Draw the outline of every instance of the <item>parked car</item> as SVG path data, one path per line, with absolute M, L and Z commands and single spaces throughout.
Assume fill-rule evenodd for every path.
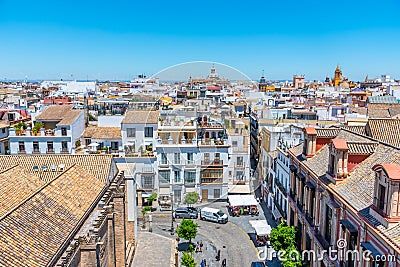
M 201 210 L 200 215 L 200 219 L 205 220 L 212 221 L 220 223 L 227 223 L 228 221 L 228 216 L 221 211 L 221 210 L 213 208 L 206 207 L 202 209 Z
M 185 207 L 180 207 L 182 208 L 178 208 L 174 211 L 173 216 L 175 218 L 182 218 L 193 219 L 198 218 L 198 212 L 196 209 Z

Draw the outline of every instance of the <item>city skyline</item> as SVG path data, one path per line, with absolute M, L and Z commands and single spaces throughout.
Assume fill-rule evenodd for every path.
M 40 4 L 23 1 L 17 6 L 13 1 L 0 1 L 0 8 L 3 12 L 0 18 L 0 32 L 4 38 L 0 45 L 0 53 L 3 63 L 0 67 L 0 79 L 31 79 L 130 80 L 142 72 L 150 76 L 163 69 L 180 63 L 194 61 L 206 61 L 219 62 L 236 68 L 254 80 L 259 80 L 263 70 L 267 80 L 290 80 L 294 74 L 304 74 L 307 80 L 324 80 L 326 76 L 331 77 L 336 66 L 340 64 L 344 76 L 356 81 L 364 80 L 365 76 L 376 77 L 382 74 L 388 74 L 395 78 L 400 78 L 400 71 L 396 64 L 400 58 L 396 45 L 400 38 L 400 22 L 395 18 L 400 4 L 393 0 L 381 1 L 379 7 L 373 1 L 337 1 L 329 8 L 322 2 L 310 1 L 301 5 L 293 1 L 287 1 L 285 5 L 278 3 L 253 2 L 249 5 L 230 5 L 224 2 L 203 1 L 200 6 L 181 1 L 171 3 L 155 2 L 150 6 L 143 3 L 130 3 L 124 0 L 118 5 L 109 6 L 104 2 L 54 3 L 46 0 Z

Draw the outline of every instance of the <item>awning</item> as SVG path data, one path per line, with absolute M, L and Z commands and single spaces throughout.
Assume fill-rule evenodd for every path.
M 385 255 L 386 254 L 382 253 L 377 249 L 376 249 L 374 245 L 369 242 L 361 242 L 360 244 L 364 251 L 367 250 L 371 253 L 371 256 L 375 259 L 381 259 L 383 255 Z
M 91 143 L 87 146 L 92 147 L 96 147 L 100 145 L 97 143 Z
M 168 195 L 169 197 L 170 193 L 170 189 L 168 188 L 159 188 L 159 195 Z
M 250 220 L 249 222 L 255 230 L 256 234 L 260 236 L 264 235 L 268 235 L 270 234 L 272 229 L 270 225 L 268 224 L 266 220 Z
M 275 208 L 272 210 L 273 215 L 276 221 L 277 220 L 280 218 L 282 218 L 282 216 L 281 216 L 279 211 Z
M 300 180 L 305 180 L 306 176 L 305 178 L 305 175 L 300 172 L 298 172 L 297 175 L 298 176 Z
M 297 171 L 297 167 L 296 166 L 291 164 L 289 167 L 292 172 L 296 172 Z
M 192 187 L 186 187 L 185 191 L 186 189 L 186 193 L 193 192 L 197 191 L 196 190 L 196 188 Z
M 342 219 L 341 221 L 340 219 L 340 224 L 342 224 L 342 226 L 346 228 L 350 233 L 357 233 L 358 231 L 357 227 L 354 226 L 349 219 Z
M 228 185 L 228 194 L 250 194 L 250 189 L 249 185 Z
M 253 195 L 229 195 L 228 198 L 229 202 L 231 206 L 256 206 L 258 203 L 256 199 L 255 199 Z
M 304 184 L 309 188 L 311 189 L 315 189 L 316 187 L 312 182 L 308 181 Z

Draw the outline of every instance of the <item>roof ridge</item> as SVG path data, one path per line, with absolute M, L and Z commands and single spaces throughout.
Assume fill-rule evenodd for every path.
M 0 218 L 0 222 L 7 217 L 13 212 L 32 198 L 44 189 L 54 181 L 56 180 L 73 167 L 74 167 L 78 164 L 73 164 L 63 172 L 58 175 L 53 179 L 46 183 L 42 186 L 38 188 L 35 192 L 31 194 L 22 201 L 17 205 L 8 211 L 8 213 L 7 213 L 1 217 Z
M 1 174 L 10 170 L 20 165 L 21 164 L 17 164 L 15 165 L 0 171 L 0 175 Z

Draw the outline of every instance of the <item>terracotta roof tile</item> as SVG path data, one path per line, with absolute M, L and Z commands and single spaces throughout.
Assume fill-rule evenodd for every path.
M 305 132 L 309 135 L 317 135 L 316 129 L 312 127 L 307 127 L 303 129 L 305 130 Z
M 384 142 L 397 147 L 400 147 L 400 119 L 369 119 L 367 123 L 366 130 L 369 136 L 382 142 Z
M 349 148 L 348 148 L 346 140 L 342 139 L 335 138 L 337 139 L 332 139 L 332 142 L 335 148 L 339 150 L 349 150 Z
M 123 124 L 157 124 L 158 122 L 159 115 L 160 111 L 143 111 L 131 110 L 126 112 L 124 119 L 122 121 Z
M 121 128 L 119 127 L 99 127 L 96 126 L 92 127 L 87 127 L 82 135 L 84 137 L 95 139 L 121 139 Z
M 398 164 L 378 164 L 373 167 L 373 170 L 375 170 L 379 167 L 382 167 L 384 170 L 388 175 L 390 179 L 396 180 L 400 180 L 400 165 Z
M 75 165 L 35 193 L 28 199 L 20 204 L 15 210 L 0 219 L 0 239 L 1 265 L 10 266 L 46 266 L 56 253 L 78 224 L 102 191 L 106 185 L 89 172 L 85 171 L 82 167 Z

